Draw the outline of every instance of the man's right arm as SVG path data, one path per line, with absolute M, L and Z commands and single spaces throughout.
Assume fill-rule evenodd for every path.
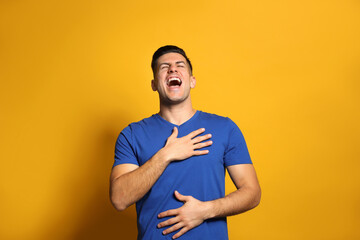
M 203 155 L 208 153 L 208 150 L 197 150 L 212 145 L 212 141 L 202 142 L 212 137 L 209 133 L 203 136 L 197 136 L 205 131 L 205 129 L 199 129 L 181 138 L 177 138 L 178 130 L 175 126 L 173 132 L 167 140 L 165 146 L 161 149 L 144 164 L 140 167 L 134 164 L 119 164 L 112 169 L 110 180 L 110 195 L 111 201 L 115 208 L 120 211 L 124 210 L 129 206 L 141 199 L 151 188 L 167 167 L 172 161 L 177 161 L 184 160 L 195 155 Z

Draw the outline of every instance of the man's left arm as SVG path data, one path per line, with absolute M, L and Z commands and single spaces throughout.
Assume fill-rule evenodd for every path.
M 184 203 L 183 207 L 166 211 L 159 214 L 158 217 L 160 218 L 172 216 L 172 218 L 158 224 L 159 229 L 160 228 L 171 226 L 163 231 L 165 235 L 180 229 L 181 230 L 172 237 L 174 239 L 179 237 L 191 229 L 201 224 L 204 220 L 212 218 L 224 217 L 241 213 L 256 207 L 260 203 L 261 191 L 256 174 L 255 170 L 252 164 L 238 164 L 236 165 L 232 165 L 227 167 L 229 174 L 237 189 L 237 190 L 222 198 L 211 201 L 201 201 L 196 199 L 191 196 L 185 196 L 175 191 L 176 198 Z

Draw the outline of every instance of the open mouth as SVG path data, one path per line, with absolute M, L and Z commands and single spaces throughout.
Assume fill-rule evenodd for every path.
M 172 77 L 167 80 L 167 84 L 169 87 L 174 86 L 181 86 L 182 82 L 180 78 L 176 77 Z

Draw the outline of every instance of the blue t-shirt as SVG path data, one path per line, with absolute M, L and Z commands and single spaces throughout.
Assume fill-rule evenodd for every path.
M 234 122 L 227 118 L 201 111 L 197 111 L 191 118 L 180 126 L 170 123 L 157 114 L 153 115 L 138 122 L 132 123 L 121 132 L 116 142 L 114 167 L 119 164 L 129 163 L 141 166 L 165 145 L 167 139 L 172 133 L 174 126 L 178 127 L 178 138 L 182 137 L 199 128 L 205 128 L 205 132 L 201 135 L 211 133 L 213 144 L 203 149 L 209 149 L 209 154 L 191 157 L 184 160 L 171 162 L 147 194 L 136 203 L 138 230 L 138 240 L 153 240 L 170 239 L 177 231 L 164 236 L 161 232 L 168 227 L 158 229 L 157 224 L 171 217 L 159 219 L 156 215 L 167 210 L 181 207 L 183 203 L 177 200 L 174 195 L 175 190 L 184 195 L 190 195 L 201 201 L 207 201 L 225 197 L 225 168 L 230 165 L 241 164 L 252 164 L 243 135 Z M 185 240 L 214 239 L 219 240 L 228 239 L 226 218 L 207 219 L 197 227 L 187 232 L 179 238 Z

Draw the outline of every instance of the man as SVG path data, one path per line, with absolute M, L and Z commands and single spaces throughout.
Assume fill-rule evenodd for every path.
M 194 110 L 191 101 L 190 90 L 195 87 L 196 81 L 192 73 L 192 66 L 190 61 L 183 50 L 175 46 L 168 46 L 160 47 L 153 55 L 152 64 L 154 78 L 152 82 L 152 89 L 158 92 L 160 101 L 160 112 L 139 122 L 131 124 L 121 132 L 116 143 L 115 156 L 115 162 L 112 170 L 110 192 L 111 200 L 116 209 L 121 211 L 136 202 L 138 229 L 138 239 L 189 239 L 193 240 L 204 239 L 228 239 L 226 216 L 242 213 L 258 205 L 260 200 L 260 187 L 242 134 L 238 127 L 228 118 Z M 225 197 L 225 168 L 238 189 Z

